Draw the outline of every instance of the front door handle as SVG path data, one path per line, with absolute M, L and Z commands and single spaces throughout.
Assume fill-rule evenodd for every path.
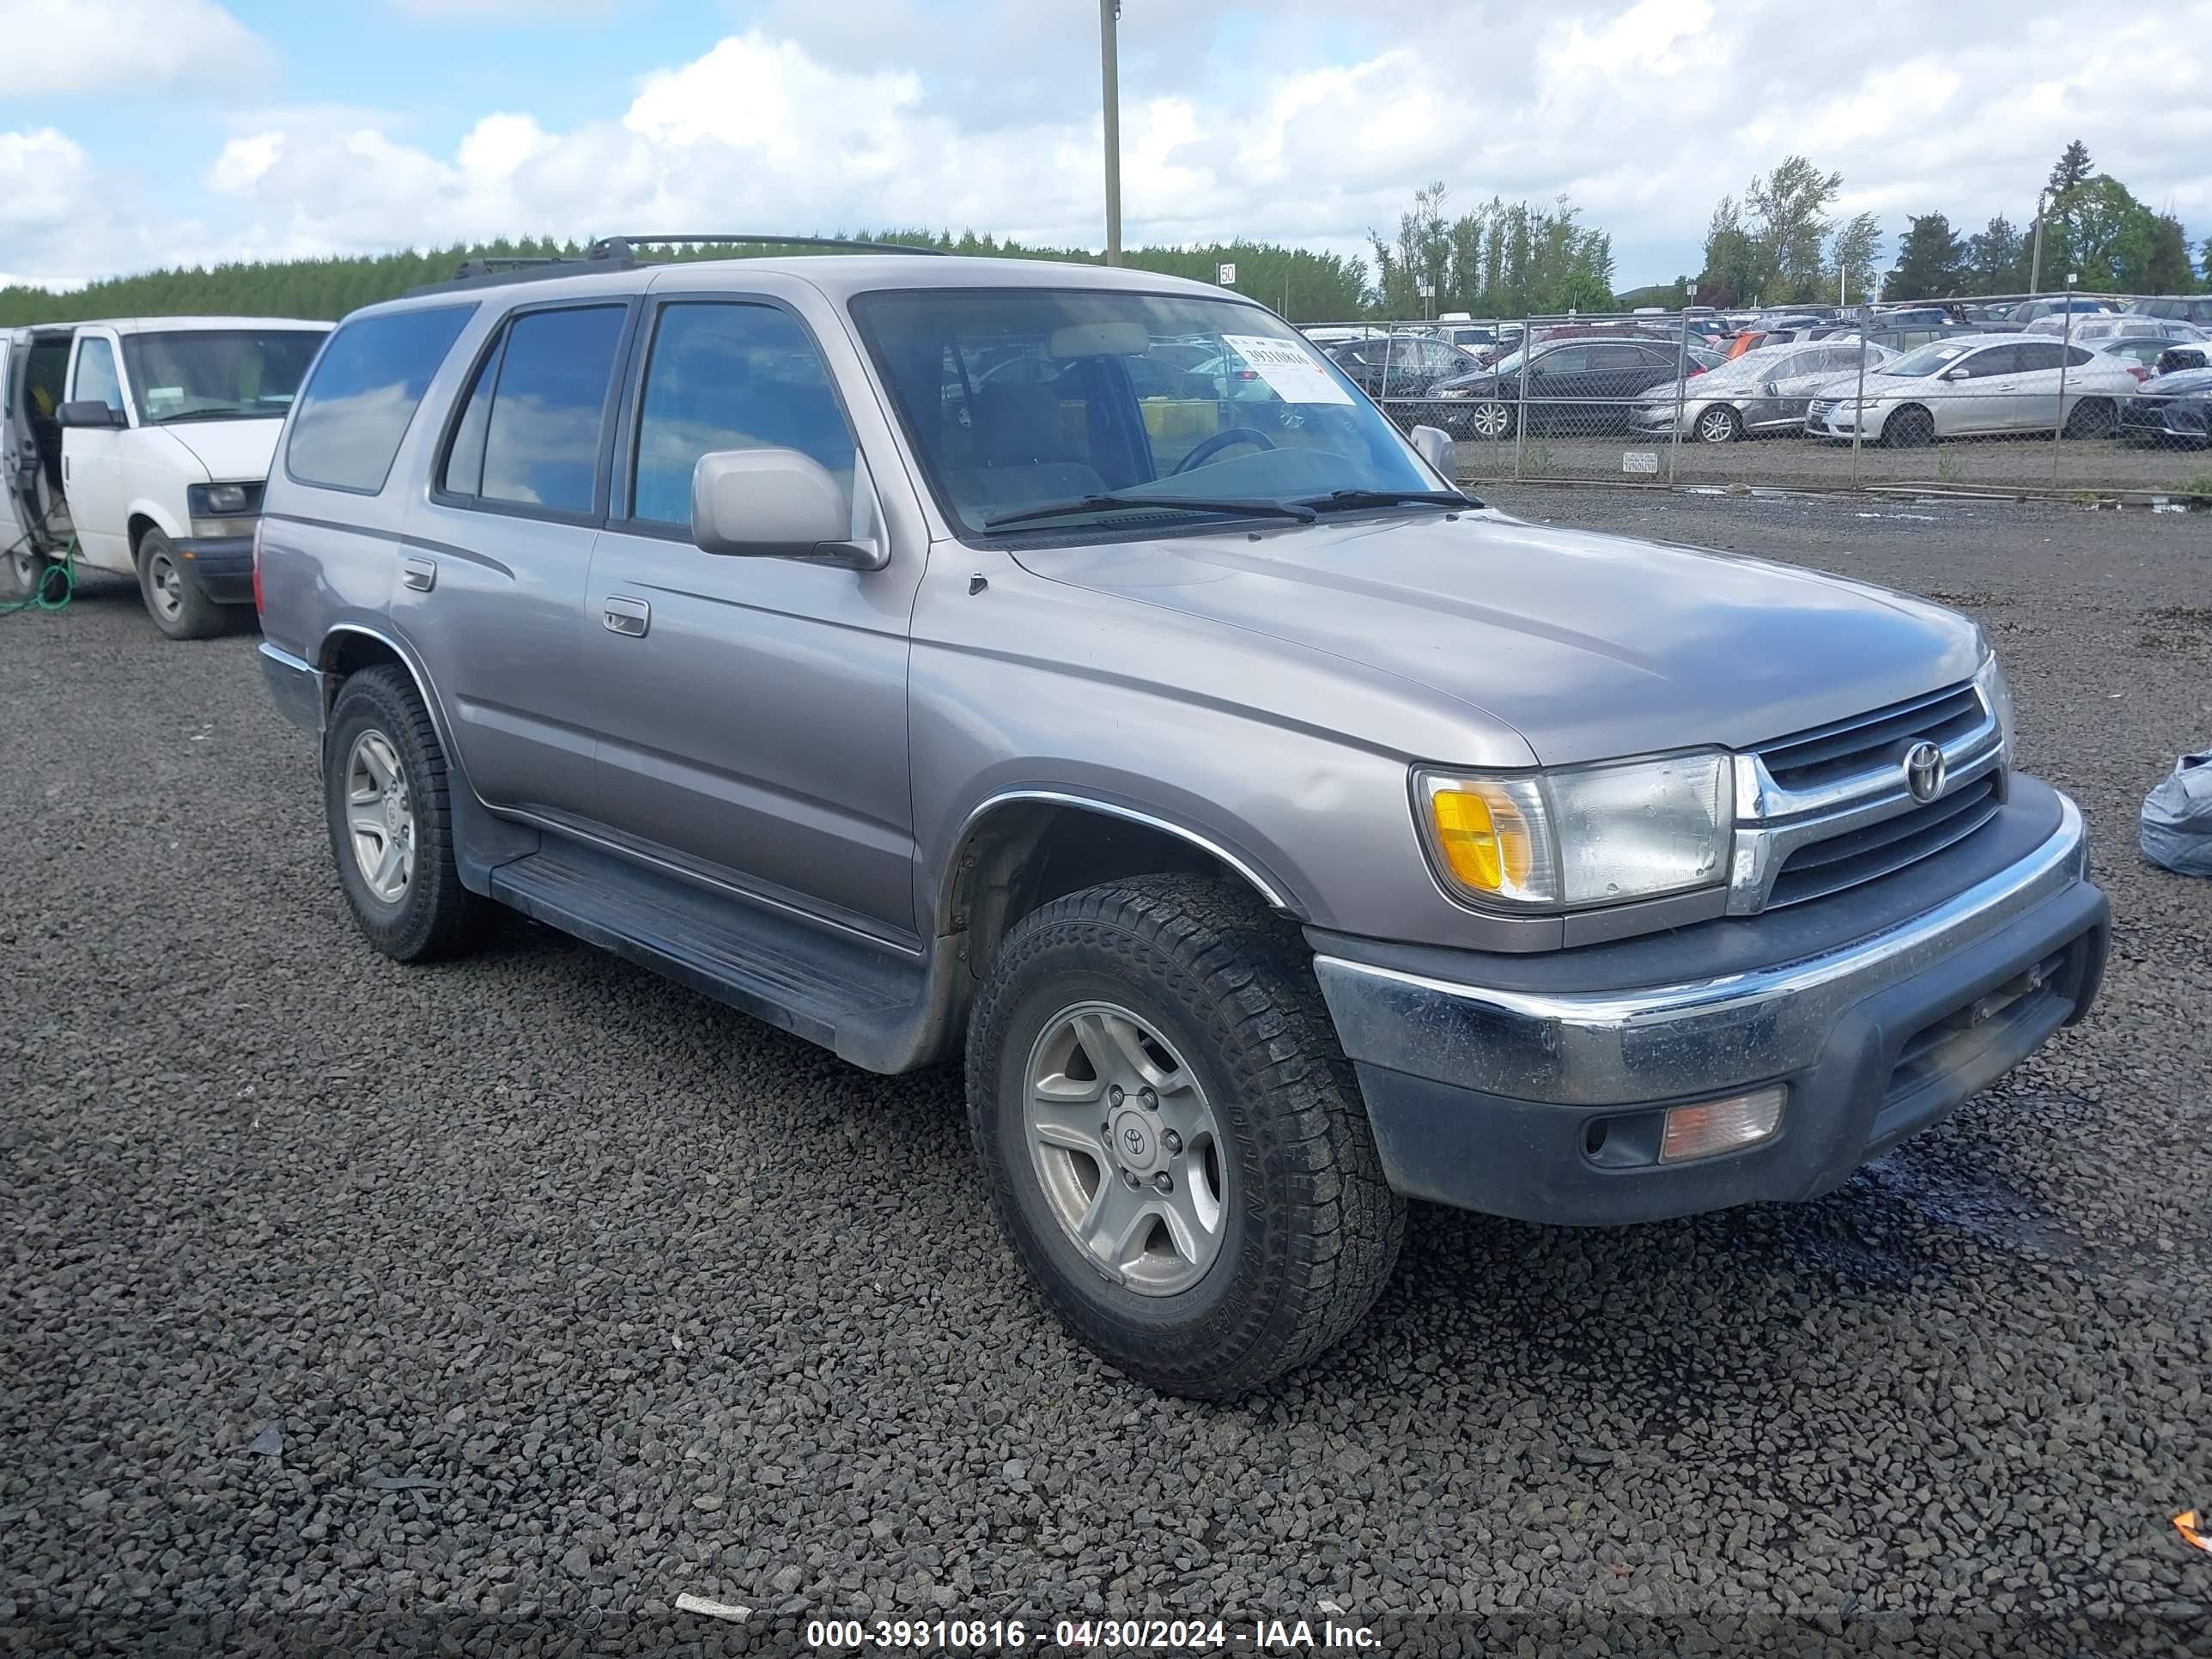
M 434 589 L 437 568 L 432 560 L 417 556 L 407 557 L 403 562 L 401 575 L 403 586 L 410 590 L 427 592 Z
M 643 600 L 623 596 L 608 596 L 603 604 L 603 624 L 609 631 L 628 637 L 642 637 L 647 633 L 650 617 L 650 605 Z

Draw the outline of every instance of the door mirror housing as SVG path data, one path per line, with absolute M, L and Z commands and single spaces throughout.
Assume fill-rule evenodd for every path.
M 1457 479 L 1455 441 L 1448 432 L 1435 426 L 1418 425 L 1412 428 L 1410 438 L 1414 447 L 1425 461 L 1455 487 Z
M 1945 381 L 1959 381 L 1970 378 L 1965 368 L 1960 367 L 1945 370 L 1939 378 Z
M 127 426 L 127 418 L 124 411 L 96 398 L 64 403 L 57 412 L 59 423 L 64 428 L 85 428 L 112 429 Z
M 763 447 L 708 453 L 695 465 L 692 484 L 692 540 L 702 551 L 717 556 L 781 558 L 866 570 L 879 568 L 888 562 L 888 550 L 879 537 L 854 538 L 852 510 L 834 477 L 813 459 L 793 448 Z
M 1762 382 L 1761 388 L 1762 396 L 1772 398 L 1779 395 L 1779 385 L 1776 380 L 1770 378 Z

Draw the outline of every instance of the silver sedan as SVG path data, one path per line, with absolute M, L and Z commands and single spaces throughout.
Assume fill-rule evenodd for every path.
M 1672 381 L 1644 393 L 1631 413 L 1632 428 L 1642 434 L 1667 437 L 1678 428 L 1684 438 L 1717 444 L 1760 433 L 1802 430 L 1811 398 L 1840 374 L 1856 373 L 1861 348 L 1856 337 L 1795 343 L 1754 349 L 1686 380 L 1678 410 L 1676 387 Z M 1897 356 L 1887 348 L 1869 344 L 1864 349 L 1869 374 Z
M 1867 377 L 1863 392 L 1852 380 L 1835 380 L 1812 401 L 1804 425 L 1808 434 L 1833 440 L 1850 440 L 1911 447 L 1945 438 L 2062 430 L 2069 437 L 2106 436 L 2116 431 L 2120 404 L 2137 390 L 2128 364 L 2112 356 L 2043 335 L 2023 333 L 2007 335 L 1969 334 L 1919 347 Z

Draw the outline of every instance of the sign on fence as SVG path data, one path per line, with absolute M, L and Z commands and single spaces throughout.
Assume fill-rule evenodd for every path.
M 1622 458 L 1622 471 L 1624 474 L 1656 474 L 1658 471 L 1658 458 L 1655 452 L 1624 452 Z

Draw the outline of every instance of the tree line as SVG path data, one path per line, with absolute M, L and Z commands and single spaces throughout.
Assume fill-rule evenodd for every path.
M 1881 237 L 1879 220 L 1869 212 L 1840 221 L 1830 212 L 1844 185 L 1841 173 L 1822 171 L 1806 157 L 1791 155 L 1767 174 L 1753 177 L 1741 197 L 1723 196 L 1709 224 L 1696 300 L 1714 306 L 1794 304 L 1837 300 L 1848 303 L 1878 297 L 1893 301 L 2063 289 L 2070 274 L 2085 291 L 2185 295 L 2200 288 L 2182 224 L 2172 215 L 2152 211 L 2116 179 L 2096 172 L 2087 149 L 2076 139 L 2052 169 L 2042 203 L 2042 260 L 2035 258 L 2033 213 L 2020 226 L 1999 213 L 1978 233 L 1961 237 L 1942 212 L 1911 216 L 1893 267 L 1877 278 Z M 2212 283 L 2212 237 L 2203 246 L 2203 280 Z
M 1994 216 L 1982 231 L 1962 238 L 1942 212 L 1912 216 L 1899 241 L 1898 264 L 1883 288 L 1885 299 L 1917 299 L 2061 289 L 2072 276 L 2085 291 L 2171 295 L 2191 293 L 2200 286 L 2183 226 L 2174 216 L 2153 210 L 2118 179 L 2097 171 L 2087 148 L 2079 139 L 2069 143 L 2050 173 L 2041 203 L 2042 257 L 2037 260 L 2034 214 L 2018 228 L 2004 214 Z M 2212 283 L 2212 236 L 2201 246 L 2204 281 Z
M 119 316 L 198 314 L 268 315 L 325 320 L 453 276 L 465 258 L 522 259 L 580 256 L 586 245 L 545 236 L 368 255 L 229 263 L 104 279 L 64 293 L 24 286 L 0 287 L 0 327 Z M 1311 320 L 1361 315 L 1369 300 L 1364 261 L 1300 248 L 1239 240 L 1187 247 L 1148 246 L 1127 252 L 1124 263 L 1141 269 L 1211 282 L 1224 262 L 1237 265 L 1236 288 L 1293 318 Z M 1103 255 L 1090 250 L 1036 246 L 974 232 L 853 231 L 851 239 L 933 247 L 946 252 L 1100 264 Z M 656 260 L 761 257 L 808 250 L 750 244 L 652 248 L 641 256 Z

